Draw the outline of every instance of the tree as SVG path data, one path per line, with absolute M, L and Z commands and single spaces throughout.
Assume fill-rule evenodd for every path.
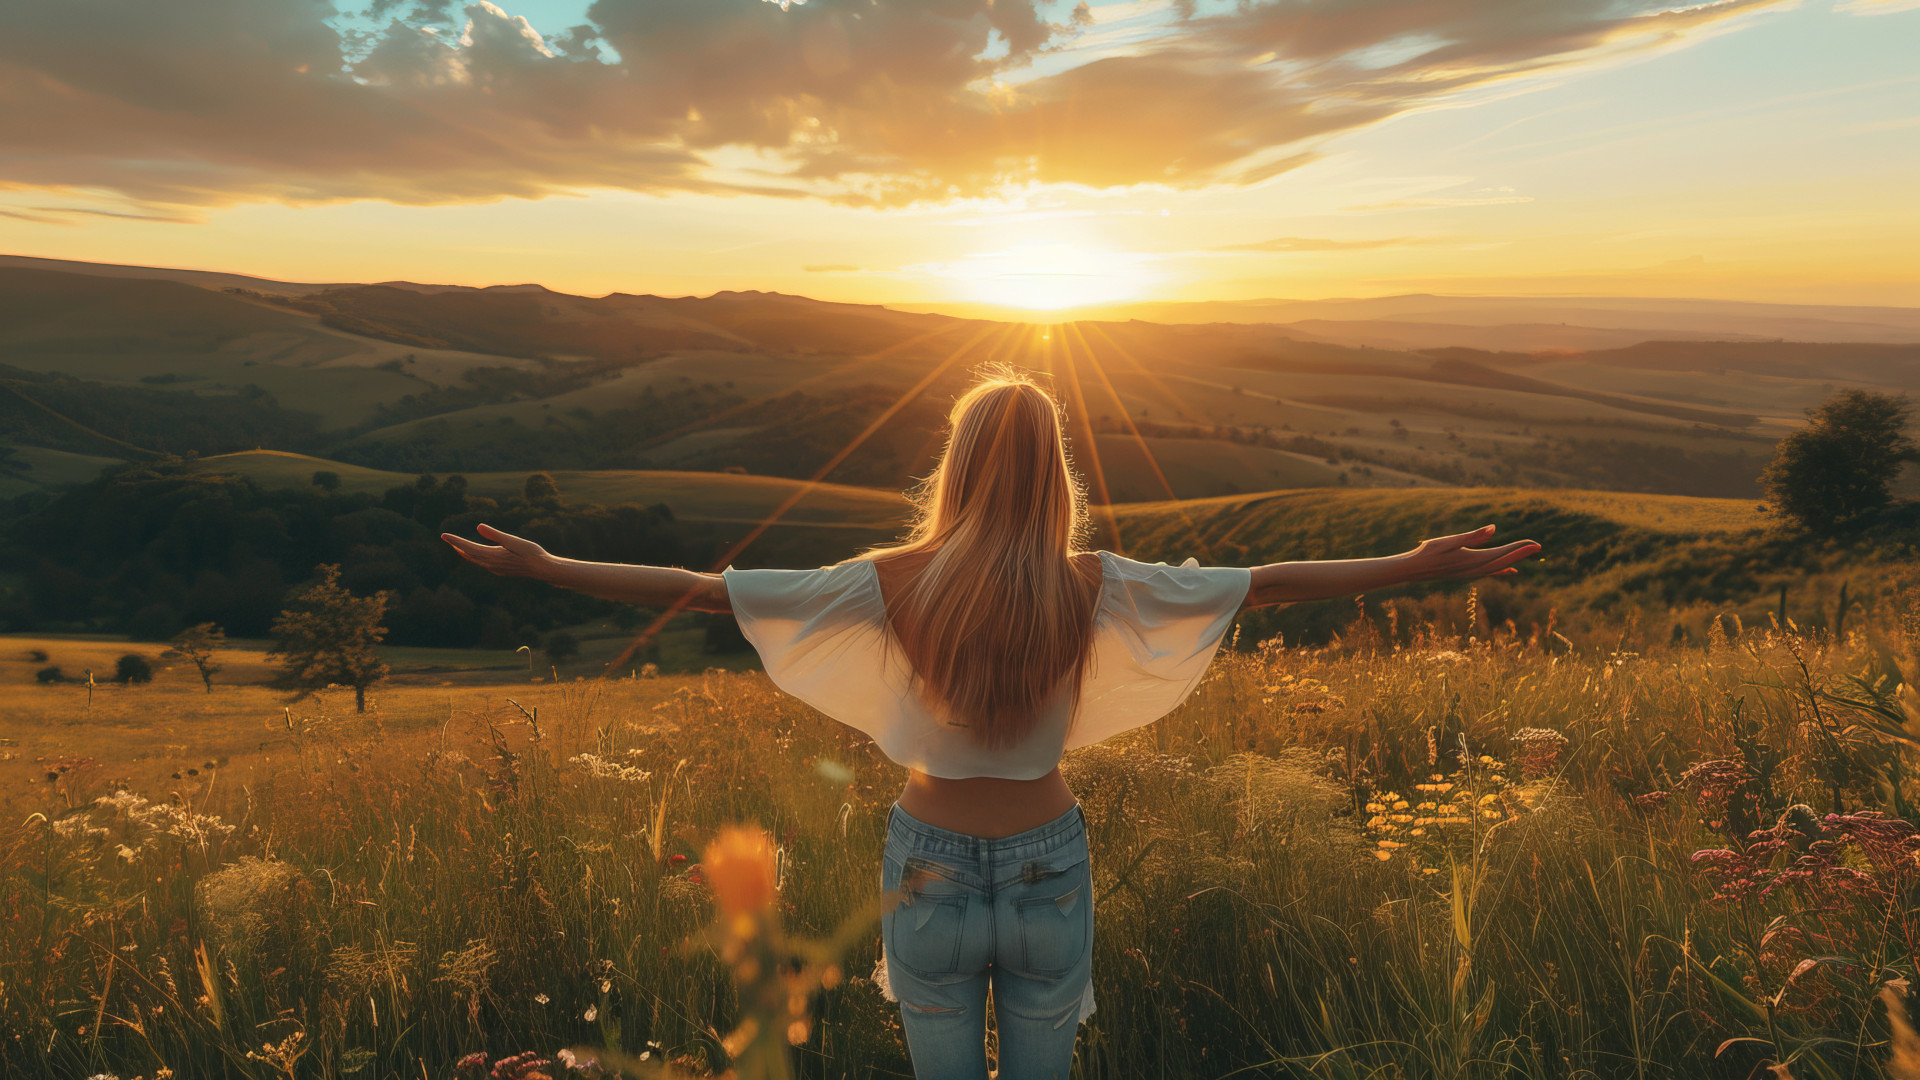
M 544 649 L 546 655 L 555 665 L 579 655 L 579 644 L 574 635 L 565 631 L 555 631 L 546 637 Z
M 1784 437 L 1762 476 L 1770 508 L 1796 523 L 1815 532 L 1833 532 L 1855 523 L 1891 501 L 1890 487 L 1904 462 L 1916 460 L 1915 445 L 1905 430 L 1913 406 L 1905 397 L 1848 388 L 1808 411 L 1810 425 Z
M 385 677 L 389 670 L 376 649 L 388 631 L 381 624 L 390 595 L 383 590 L 369 597 L 357 597 L 338 583 L 340 568 L 336 563 L 317 566 L 318 581 L 290 596 L 289 605 L 273 623 L 272 633 L 276 641 L 268 656 L 279 657 L 288 679 L 296 685 L 314 690 L 331 684 L 353 687 L 357 711 L 364 712 L 367 689 Z
M 330 470 L 318 470 L 312 476 L 311 481 L 314 486 L 329 493 L 337 491 L 341 485 L 341 478 L 338 473 Z
M 528 476 L 524 484 L 523 495 L 526 502 L 538 505 L 556 504 L 559 499 L 559 488 L 549 473 L 539 472 Z
M 211 694 L 211 676 L 223 667 L 213 659 L 218 650 L 224 648 L 226 641 L 224 631 L 215 623 L 205 622 L 182 631 L 172 639 L 170 648 L 162 657 L 168 659 L 183 659 L 193 664 L 203 680 L 207 693 Z
M 121 656 L 116 660 L 115 681 L 126 685 L 145 684 L 152 682 L 153 672 L 150 663 L 143 657 L 138 654 L 129 653 Z

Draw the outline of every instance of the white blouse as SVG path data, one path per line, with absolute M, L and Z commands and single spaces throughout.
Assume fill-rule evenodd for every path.
M 1015 747 L 993 751 L 974 742 L 965 727 L 953 725 L 921 698 L 911 668 L 889 630 L 875 562 L 854 560 L 812 570 L 724 570 L 732 611 L 776 686 L 829 716 L 869 735 L 893 762 L 943 778 L 992 777 L 1027 780 L 1047 775 L 1066 750 L 1089 745 L 1166 716 L 1197 686 L 1246 597 L 1251 583 L 1250 569 L 1140 562 L 1101 550 L 1102 572 L 1090 657 L 1077 708 L 1069 710 L 1065 683 L 1035 729 Z

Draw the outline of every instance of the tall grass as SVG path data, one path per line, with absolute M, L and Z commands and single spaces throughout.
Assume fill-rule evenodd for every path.
M 1454 636 L 1432 623 L 1306 652 L 1275 643 L 1223 656 L 1187 705 L 1155 726 L 1070 755 L 1064 768 L 1089 817 L 1096 884 L 1096 1011 L 1082 1032 L 1076 1074 L 1087 1077 L 1537 1078 L 1634 1077 L 1904 1077 L 1913 1035 L 1888 1020 L 1916 980 L 1920 845 L 1902 819 L 1920 796 L 1911 765 L 1920 725 L 1911 694 L 1920 629 L 1911 618 L 1855 627 L 1846 640 L 1715 622 L 1704 649 L 1575 652 L 1549 638 Z M 721 1072 L 744 1006 L 729 963 L 701 932 L 715 916 L 699 853 L 724 825 L 758 822 L 777 844 L 779 922 L 796 935 L 827 938 L 877 892 L 886 811 L 903 776 L 860 738 L 772 690 L 761 675 L 714 674 L 539 687 L 397 690 L 363 719 L 323 696 L 271 718 L 289 749 L 274 767 L 226 781 L 118 794 L 110 761 L 15 795 L 38 809 L 0 838 L 0 1072 L 27 1077 L 452 1077 L 462 1058 L 598 1045 Z M 878 924 L 858 936 L 793 1054 L 802 1076 L 908 1076 L 896 1010 L 874 983 Z M 200 696 L 186 688 L 142 700 L 182 728 Z M 397 708 L 407 694 L 433 694 L 444 710 Z

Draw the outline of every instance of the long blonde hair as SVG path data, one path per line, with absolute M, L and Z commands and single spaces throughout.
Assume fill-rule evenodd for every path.
M 946 444 L 934 471 L 910 493 L 916 517 L 906 540 L 864 551 L 858 558 L 880 560 L 916 554 L 930 555 L 910 584 L 888 599 L 889 621 L 926 698 L 946 708 L 951 722 L 968 726 L 976 743 L 996 749 L 1015 745 L 1034 728 L 1063 679 L 1076 703 L 1093 636 L 1093 595 L 1099 581 L 1074 559 L 1088 530 L 1085 492 L 1069 461 L 1059 404 L 1042 386 L 1011 368 L 989 368 L 956 402 L 950 414 Z

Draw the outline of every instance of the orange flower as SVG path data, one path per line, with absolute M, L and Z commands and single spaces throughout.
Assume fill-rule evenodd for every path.
M 730 915 L 747 914 L 769 910 L 774 903 L 776 883 L 775 851 L 770 836 L 759 828 L 734 826 L 724 829 L 705 849 L 701 864 L 720 910 Z

